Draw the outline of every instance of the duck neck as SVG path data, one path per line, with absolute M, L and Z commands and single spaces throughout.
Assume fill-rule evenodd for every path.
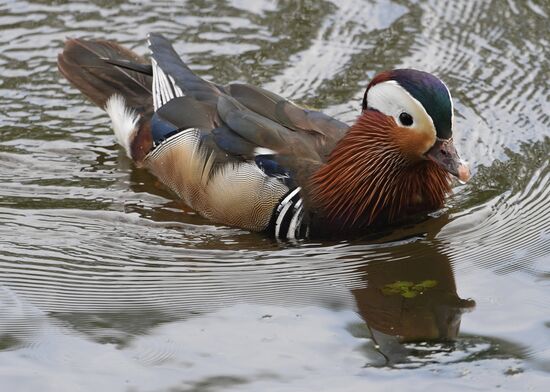
M 451 191 L 449 174 L 430 161 L 421 159 L 413 160 L 401 153 L 394 135 L 395 123 L 379 112 L 369 110 L 364 112 L 332 151 L 326 163 L 312 177 L 312 197 L 313 205 L 323 218 L 327 219 L 342 229 L 357 229 L 376 224 L 390 224 L 412 215 L 437 209 L 442 207 L 445 197 Z

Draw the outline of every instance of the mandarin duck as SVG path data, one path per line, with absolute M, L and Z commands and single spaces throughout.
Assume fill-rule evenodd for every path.
M 351 126 L 318 111 L 303 108 L 269 91 L 243 83 L 220 85 L 204 80 L 192 72 L 180 58 L 168 40 L 160 34 L 149 34 L 148 41 L 151 56 L 149 60 L 112 41 L 69 39 L 58 57 L 58 70 L 77 88 L 110 116 L 116 139 L 136 166 L 146 168 L 188 205 L 203 216 L 219 223 L 255 231 L 267 231 L 282 240 L 360 232 L 385 225 L 391 225 L 441 208 L 451 189 L 451 175 L 465 181 L 469 178 L 469 168 L 460 160 L 453 143 L 453 106 L 449 90 L 443 82 L 429 73 L 411 69 L 398 69 L 380 73 L 368 84 L 362 103 L 362 112 Z

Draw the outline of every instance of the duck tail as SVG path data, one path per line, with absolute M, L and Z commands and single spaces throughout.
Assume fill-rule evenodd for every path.
M 153 111 L 152 86 L 152 70 L 149 61 L 133 52 L 114 42 L 102 40 L 68 39 L 65 43 L 63 52 L 58 55 L 58 68 L 62 75 L 73 85 L 98 106 L 107 112 L 111 118 L 116 136 L 120 145 L 124 147 L 129 157 L 139 162 L 150 149 L 150 131 L 149 124 Z
M 97 105 L 104 109 L 108 99 L 115 94 L 121 95 L 129 106 L 137 110 L 152 107 L 152 97 L 151 92 L 152 76 L 147 74 L 146 71 L 139 72 L 131 68 L 121 66 L 125 63 L 142 65 L 144 69 L 151 66 L 146 59 L 112 41 L 98 40 L 68 39 L 65 43 L 63 52 L 58 55 L 58 67 L 60 71 L 72 84 Z

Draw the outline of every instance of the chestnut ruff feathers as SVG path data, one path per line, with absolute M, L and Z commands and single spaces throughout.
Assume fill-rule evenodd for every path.
M 409 215 L 428 210 L 434 210 L 442 207 L 446 196 L 451 190 L 449 174 L 431 161 L 425 160 L 412 161 L 402 154 L 395 140 L 395 133 L 400 130 L 392 119 L 378 112 L 370 111 L 368 116 L 363 113 L 330 155 L 326 164 L 317 171 L 311 179 L 313 204 L 322 211 L 334 223 L 344 228 L 359 228 L 374 224 L 382 217 L 386 223 L 392 223 L 404 215 Z

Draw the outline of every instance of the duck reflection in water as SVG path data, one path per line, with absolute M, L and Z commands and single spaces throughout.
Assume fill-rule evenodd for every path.
M 462 313 L 474 309 L 475 303 L 472 299 L 462 299 L 458 296 L 452 267 L 449 258 L 439 250 L 440 244 L 433 240 L 429 242 L 423 240 L 412 243 L 408 243 L 385 250 L 390 252 L 388 261 L 368 263 L 361 268 L 361 275 L 365 282 L 364 288 L 353 291 L 359 313 L 367 325 L 369 333 L 379 358 L 371 358 L 385 366 L 409 361 L 415 350 L 406 343 L 419 342 L 450 342 L 458 336 Z

